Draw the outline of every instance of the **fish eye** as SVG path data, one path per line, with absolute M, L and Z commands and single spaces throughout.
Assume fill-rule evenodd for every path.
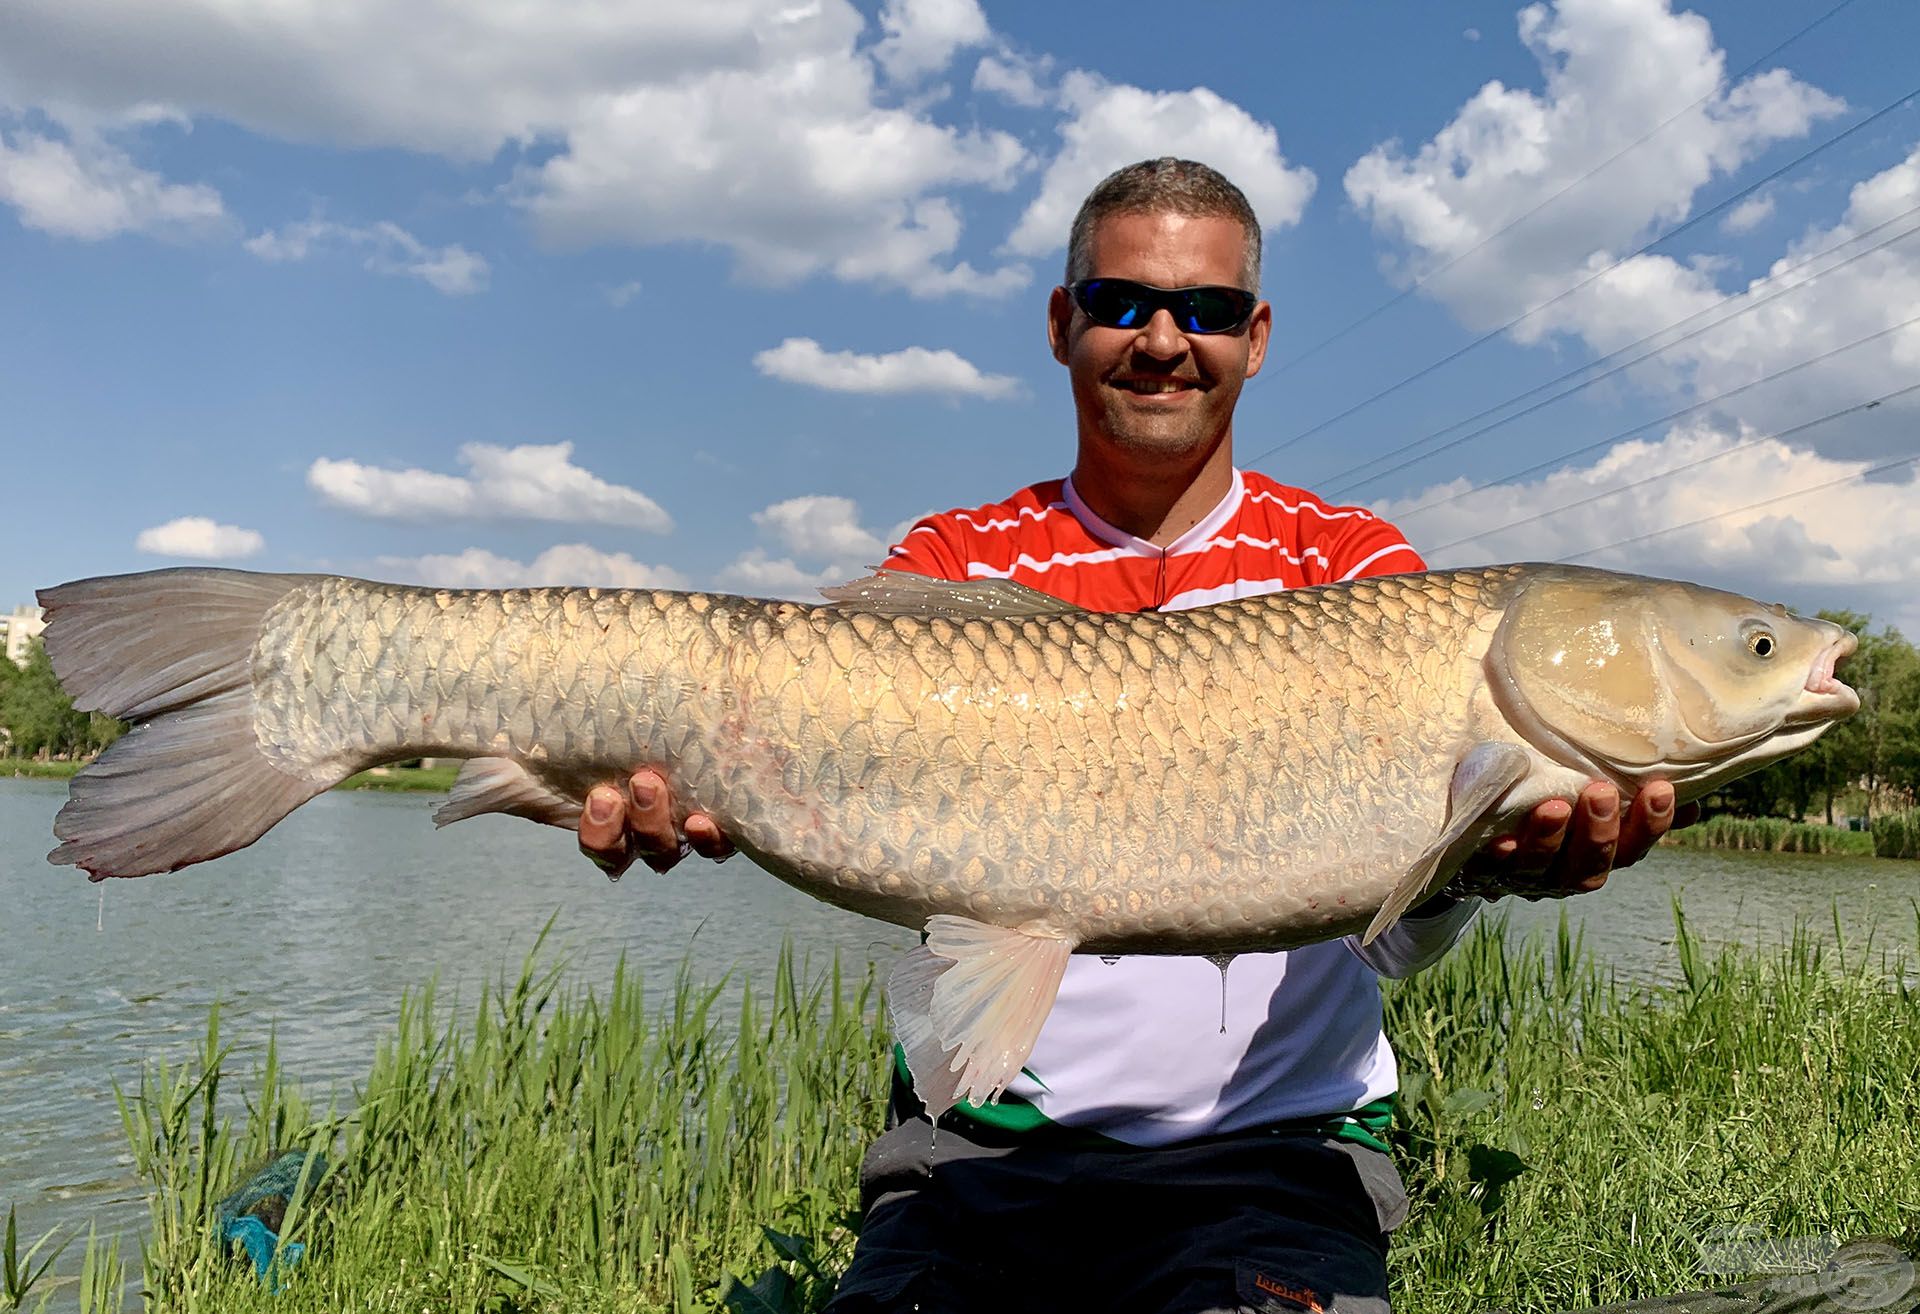
M 1772 634 L 1765 629 L 1756 627 L 1747 634 L 1746 641 L 1749 648 L 1757 657 L 1770 658 L 1777 648 L 1777 642 Z

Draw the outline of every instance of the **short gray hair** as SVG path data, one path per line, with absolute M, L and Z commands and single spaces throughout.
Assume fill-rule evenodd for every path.
M 1093 230 L 1104 218 L 1123 213 L 1175 213 L 1192 217 L 1219 217 L 1238 221 L 1245 234 L 1244 283 L 1248 291 L 1259 292 L 1262 240 L 1258 219 L 1243 192 L 1219 172 L 1205 164 L 1168 156 L 1128 165 L 1107 176 L 1089 193 L 1071 224 L 1066 265 L 1067 283 L 1091 276 L 1089 247 Z

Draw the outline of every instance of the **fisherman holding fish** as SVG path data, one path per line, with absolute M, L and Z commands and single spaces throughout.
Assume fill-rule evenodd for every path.
M 1386 1235 L 1405 1218 L 1407 1198 L 1383 1140 L 1398 1073 L 1383 1027 L 1378 975 L 1403 977 L 1436 961 L 1463 935 L 1479 903 L 1439 895 L 1415 907 L 1369 945 L 1353 938 L 1231 958 L 1072 955 L 1030 1058 L 998 1103 L 957 1103 L 934 1130 L 911 1086 L 896 1072 L 889 1129 L 872 1147 L 861 1170 L 865 1226 L 832 1310 L 944 1312 L 1001 1308 L 1377 1311 L 1387 1309 Z M 1232 417 L 1241 389 L 1265 359 L 1273 312 L 1259 296 L 1261 228 L 1242 192 L 1208 166 L 1166 157 L 1122 168 L 1093 189 L 1072 224 L 1065 281 L 1049 295 L 1047 341 L 1070 377 L 1079 438 L 1073 473 L 980 508 L 927 517 L 893 549 L 887 567 L 945 579 L 1008 578 L 1096 612 L 1171 611 L 1285 589 L 1425 570 L 1422 560 L 1387 521 L 1233 466 Z M 1596 780 L 1571 804 L 1556 798 L 1536 806 L 1515 833 L 1486 844 L 1469 868 L 1549 897 L 1599 889 L 1611 868 L 1637 861 L 1677 821 L 1673 787 L 1651 782 L 1623 810 L 1616 786 Z M 581 848 L 612 876 L 637 860 L 663 872 L 691 852 L 723 860 L 733 847 L 712 818 L 695 812 L 678 825 L 662 775 L 644 769 L 592 791 L 579 824 Z
M 425 755 L 465 758 L 435 823 L 500 812 L 566 827 L 612 875 L 637 856 L 664 870 L 687 848 L 720 858 L 735 844 L 770 874 L 835 905 L 926 932 L 889 972 L 886 1001 L 898 1047 L 891 1125 L 863 1162 L 864 1228 L 835 1309 L 1099 1308 L 1384 1310 L 1386 1239 L 1408 1204 L 1382 1138 L 1398 1082 L 1376 978 L 1417 972 L 1453 946 L 1483 893 L 1564 894 L 1595 888 L 1676 822 L 1676 806 L 1809 745 L 1860 704 L 1834 670 L 1858 645 L 1844 627 L 1704 586 L 1555 564 L 1431 570 L 1386 522 L 1232 465 L 1231 418 L 1242 385 L 1263 363 L 1272 311 L 1259 297 L 1259 226 L 1243 195 L 1205 166 L 1163 159 L 1123 169 L 1094 189 L 1070 234 L 1067 281 L 1049 299 L 1048 341 L 1071 378 L 1080 441 L 1073 473 L 991 505 L 922 520 L 874 577 L 831 589 L 826 605 L 661 590 L 425 588 L 322 575 L 182 568 L 81 580 L 41 590 L 47 655 L 76 706 L 135 724 L 71 782 L 49 858 L 103 880 L 171 871 L 237 851 L 359 769 Z

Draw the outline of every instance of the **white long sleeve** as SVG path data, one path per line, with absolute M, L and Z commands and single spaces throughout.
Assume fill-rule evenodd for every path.
M 1405 978 L 1430 966 L 1444 956 L 1464 934 L 1476 916 L 1482 900 L 1469 897 L 1438 913 L 1424 918 L 1404 916 L 1370 945 L 1363 946 L 1358 936 L 1347 937 L 1346 943 L 1356 956 L 1381 976 L 1396 979 Z

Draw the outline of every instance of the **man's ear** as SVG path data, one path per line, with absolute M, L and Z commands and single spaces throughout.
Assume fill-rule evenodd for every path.
M 1056 286 L 1050 295 L 1047 312 L 1047 333 L 1049 345 L 1054 358 L 1063 365 L 1068 364 L 1068 338 L 1074 306 L 1070 293 L 1063 286 Z
M 1271 327 L 1271 306 L 1266 300 L 1258 302 L 1247 326 L 1249 355 L 1246 377 L 1250 378 L 1257 374 L 1263 364 L 1269 343 Z

